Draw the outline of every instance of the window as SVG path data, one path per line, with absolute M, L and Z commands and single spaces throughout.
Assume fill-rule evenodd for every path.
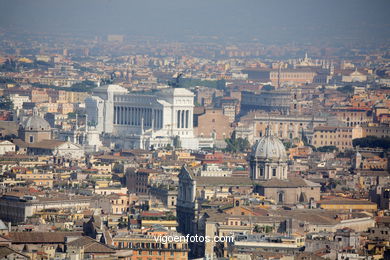
M 272 169 L 272 176 L 276 176 L 276 169 Z
M 32 143 L 34 142 L 34 137 L 32 136 L 29 137 L 29 142 Z

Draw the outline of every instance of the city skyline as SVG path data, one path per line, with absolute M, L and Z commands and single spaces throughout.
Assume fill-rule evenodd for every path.
M 133 36 L 141 35 L 157 37 L 170 40 L 181 40 L 185 37 L 196 36 L 218 37 L 222 41 L 231 39 L 247 41 L 258 41 L 268 43 L 285 43 L 289 42 L 306 43 L 321 41 L 339 42 L 345 40 L 354 42 L 367 41 L 386 42 L 390 36 L 390 19 L 386 13 L 390 8 L 390 2 L 383 0 L 372 1 L 354 0 L 309 1 L 305 0 L 289 1 L 259 1 L 249 0 L 245 1 L 223 0 L 207 1 L 203 0 L 197 1 L 159 1 L 155 0 L 141 1 L 106 0 L 64 1 L 49 1 L 45 0 L 29 1 L 22 0 L 10 1 L 1 0 L 0 22 L 1 28 L 38 33 L 60 33 L 93 35 L 122 34 Z

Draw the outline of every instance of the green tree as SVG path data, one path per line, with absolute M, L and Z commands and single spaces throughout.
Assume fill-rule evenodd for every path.
M 265 233 L 269 233 L 273 231 L 273 227 L 271 226 L 265 226 Z
M 226 144 L 227 142 L 227 148 L 226 146 L 225 151 L 229 152 L 233 152 L 235 153 L 239 152 L 243 152 L 247 151 L 250 147 L 249 141 L 245 138 L 246 139 L 240 138 L 242 137 L 236 138 L 236 136 L 235 132 L 234 130 L 230 138 L 225 139 Z
M 253 229 L 253 232 L 257 233 L 261 233 L 262 232 L 262 228 L 258 225 L 256 223 Z
M 8 110 L 12 110 L 13 108 L 13 103 L 9 97 L 10 96 L 0 96 L 0 109 Z
M 358 146 L 360 147 L 377 148 L 381 148 L 386 150 L 390 148 L 390 137 L 380 138 L 373 136 L 368 136 L 364 138 L 358 138 L 353 140 L 353 142 L 352 142 L 354 147 Z
M 226 87 L 226 81 L 222 79 L 223 80 L 205 80 L 189 78 L 183 78 L 180 76 L 168 82 L 168 85 L 175 87 L 192 88 L 198 86 L 202 86 L 210 88 L 214 88 L 224 90 Z
M 275 90 L 275 87 L 271 85 L 264 85 L 262 88 L 262 90 L 267 91 L 271 91 Z
M 119 229 L 123 229 L 127 227 L 128 226 L 128 222 L 126 218 L 121 217 L 118 224 Z
M 322 152 L 331 152 L 338 151 L 338 148 L 335 146 L 321 146 L 323 147 L 319 147 L 318 146 L 317 151 Z
M 341 92 L 345 94 L 352 94 L 354 91 L 354 87 L 350 85 L 348 85 L 341 87 L 337 88 L 337 91 Z

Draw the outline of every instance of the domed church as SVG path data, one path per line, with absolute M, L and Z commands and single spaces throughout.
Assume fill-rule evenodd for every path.
M 38 110 L 34 108 L 33 115 L 27 118 L 20 124 L 19 129 L 19 136 L 24 142 L 32 144 L 33 143 L 37 143 L 43 140 L 48 140 L 52 139 L 51 130 L 50 124 L 44 119 L 38 115 Z
M 287 179 L 287 174 L 288 168 L 287 161 L 288 157 L 284 146 L 282 142 L 277 138 L 271 135 L 269 127 L 267 127 L 265 136 L 262 137 L 254 146 L 251 153 L 250 158 L 250 178 L 253 180 L 261 180 L 278 179 L 283 180 Z
M 269 127 L 267 127 L 266 134 L 255 144 L 249 157 L 250 177 L 255 184 L 254 191 L 261 195 L 273 200 L 277 204 L 284 204 L 293 205 L 299 203 L 309 203 L 312 207 L 312 203 L 320 199 L 320 189 L 321 185 L 299 177 L 288 177 L 288 159 L 285 147 L 279 139 L 271 134 Z

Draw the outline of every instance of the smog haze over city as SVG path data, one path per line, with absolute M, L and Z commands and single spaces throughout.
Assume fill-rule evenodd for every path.
M 79 260 L 90 259 L 113 260 L 184 260 L 188 259 L 231 260 L 365 260 L 390 259 L 390 0 L 0 0 L 0 258 L 24 260 Z
M 171 40 L 181 40 L 193 36 L 199 36 L 218 37 L 222 41 L 231 39 L 245 41 L 257 40 L 267 42 L 300 42 L 348 40 L 356 42 L 361 41 L 380 41 L 389 40 L 390 34 L 390 18 L 388 14 L 390 7 L 389 1 L 383 0 L 368 1 L 362 0 L 336 0 L 322 1 L 300 0 L 293 1 L 287 0 L 276 1 L 264 0 L 215 0 L 211 1 L 173 0 L 168 1 L 152 0 L 138 1 L 116 0 L 70 0 L 66 1 L 50 0 L 40 0 L 30 1 L 22 0 L 6 1 L 2 0 L 1 5 L 0 27 L 29 32 L 68 33 L 93 35 L 116 34 L 123 34 L 135 36 L 153 36 Z

